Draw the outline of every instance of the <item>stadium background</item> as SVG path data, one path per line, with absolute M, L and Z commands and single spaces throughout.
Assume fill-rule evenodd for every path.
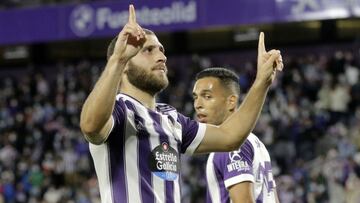
M 168 58 L 169 77 L 171 84 L 159 97 L 159 101 L 169 103 L 188 116 L 193 117 L 191 92 L 195 73 L 204 68 L 214 66 L 223 66 L 234 69 L 241 76 L 239 81 L 244 95 L 255 77 L 257 37 L 260 31 L 265 31 L 267 49 L 276 48 L 282 50 L 286 70 L 279 75 L 269 94 L 261 116 L 254 132 L 266 145 L 272 157 L 273 171 L 276 177 L 278 192 L 281 202 L 309 202 L 360 203 L 360 82 L 359 78 L 360 30 L 360 0 L 270 0 L 188 1 L 133 1 L 140 14 L 139 21 L 146 27 L 154 30 L 165 47 Z M 11 203 L 35 202 L 50 203 L 99 203 L 99 192 L 91 158 L 88 152 L 88 147 L 78 128 L 81 105 L 104 67 L 107 45 L 120 29 L 127 15 L 126 11 L 129 1 L 61 0 L 0 0 L 0 202 Z M 182 190 L 184 203 L 204 202 L 205 192 L 204 165 L 206 161 L 205 155 L 182 158 Z

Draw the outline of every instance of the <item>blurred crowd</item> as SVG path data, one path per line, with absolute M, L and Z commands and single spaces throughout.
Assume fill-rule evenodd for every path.
M 260 118 L 254 132 L 264 143 L 269 151 L 272 159 L 273 173 L 276 177 L 278 194 L 281 202 L 288 203 L 360 203 L 360 197 L 360 86 L 359 50 L 349 51 L 330 51 L 312 48 L 310 52 L 306 50 L 301 51 L 308 54 L 283 52 L 285 59 L 285 71 L 279 74 L 271 88 Z M 200 59 L 197 67 L 216 66 L 223 66 L 234 67 L 240 78 L 239 82 L 243 93 L 247 91 L 255 77 L 256 71 L 255 58 L 253 62 L 245 60 L 249 57 L 229 53 L 204 57 Z M 206 157 L 199 156 L 195 157 L 185 157 L 183 168 L 185 186 L 183 191 L 187 193 L 183 202 L 204 202 L 204 195 L 193 195 L 195 190 L 199 194 L 204 193 L 206 181 L 203 174 Z M 189 107 L 192 101 L 186 101 L 185 107 Z
M 358 50 L 345 49 L 326 53 L 313 51 L 312 54 L 304 54 L 284 52 L 285 71 L 279 74 L 277 79 L 271 88 L 261 116 L 254 132 L 266 145 L 272 158 L 273 172 L 276 177 L 278 194 L 282 203 L 320 203 L 324 202 L 339 203 L 356 203 L 360 202 L 360 96 L 360 81 L 359 54 Z M 100 203 L 97 181 L 87 144 L 79 129 L 79 117 L 82 104 L 102 71 L 105 62 L 81 61 L 68 63 L 59 63 L 51 67 L 38 65 L 15 69 L 0 68 L 0 203 Z M 214 66 L 223 66 L 234 69 L 241 76 L 239 81 L 244 96 L 254 79 L 256 72 L 256 52 L 231 52 L 202 55 L 168 56 L 168 64 L 170 85 L 159 97 L 159 101 L 169 103 L 188 116 L 194 117 L 191 94 L 194 75 L 203 68 Z M 206 155 L 191 156 L 182 156 L 183 203 L 204 203 L 205 191 L 205 179 L 203 175 L 205 170 Z

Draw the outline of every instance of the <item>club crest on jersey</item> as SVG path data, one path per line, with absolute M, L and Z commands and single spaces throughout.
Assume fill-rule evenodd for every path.
M 168 144 L 164 142 L 163 144 L 162 142 L 162 145 L 164 152 L 167 152 L 169 148 L 169 145 Z
M 149 159 L 149 166 L 151 171 L 157 176 L 165 180 L 172 181 L 176 180 L 178 176 L 179 172 L 179 164 L 180 162 L 179 155 L 175 149 L 170 146 L 167 142 L 163 142 L 162 144 L 156 147 L 155 148 L 151 153 Z
M 241 152 L 241 150 L 240 149 L 235 151 L 229 152 L 229 158 L 231 161 L 232 162 L 238 161 L 243 159 L 242 158 L 240 154 Z
M 235 151 L 229 152 L 229 158 L 230 162 L 227 166 L 228 173 L 229 172 L 235 171 L 242 172 L 246 172 L 250 171 L 250 167 L 248 163 L 244 160 L 240 153 L 241 153 L 241 150 L 239 150 Z

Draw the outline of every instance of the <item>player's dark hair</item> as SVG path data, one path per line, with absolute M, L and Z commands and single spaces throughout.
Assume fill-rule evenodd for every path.
M 225 68 L 219 67 L 212 67 L 203 70 L 196 74 L 196 81 L 203 78 L 207 77 L 211 77 L 218 78 L 223 86 L 228 89 L 231 90 L 239 96 L 240 96 L 240 91 L 239 78 L 235 72 Z
M 107 51 L 107 59 L 108 61 L 110 57 L 114 52 L 115 45 L 118 37 L 117 35 L 116 37 L 112 39 L 112 40 L 108 46 Z M 156 34 L 152 31 L 148 29 L 144 28 L 143 27 L 143 31 L 144 31 L 146 35 L 154 35 Z

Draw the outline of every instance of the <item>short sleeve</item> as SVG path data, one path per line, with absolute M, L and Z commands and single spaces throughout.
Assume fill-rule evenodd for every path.
M 193 154 L 201 142 L 204 136 L 206 128 L 206 124 L 200 123 L 185 116 L 179 113 L 178 114 L 178 122 L 180 123 L 182 130 L 182 136 L 181 153 L 192 154 Z
M 253 166 L 254 150 L 249 140 L 248 140 L 241 146 L 240 150 L 224 153 L 217 153 L 214 159 L 214 164 L 218 171 L 222 174 L 225 186 L 227 188 L 233 185 L 241 182 L 248 181 L 255 182 L 253 171 Z
M 126 113 L 125 115 L 125 105 L 123 100 L 120 99 L 115 101 L 114 109 L 112 113 L 113 124 L 112 128 L 109 133 L 109 136 L 114 132 L 119 130 L 119 127 L 121 127 L 124 125 Z

